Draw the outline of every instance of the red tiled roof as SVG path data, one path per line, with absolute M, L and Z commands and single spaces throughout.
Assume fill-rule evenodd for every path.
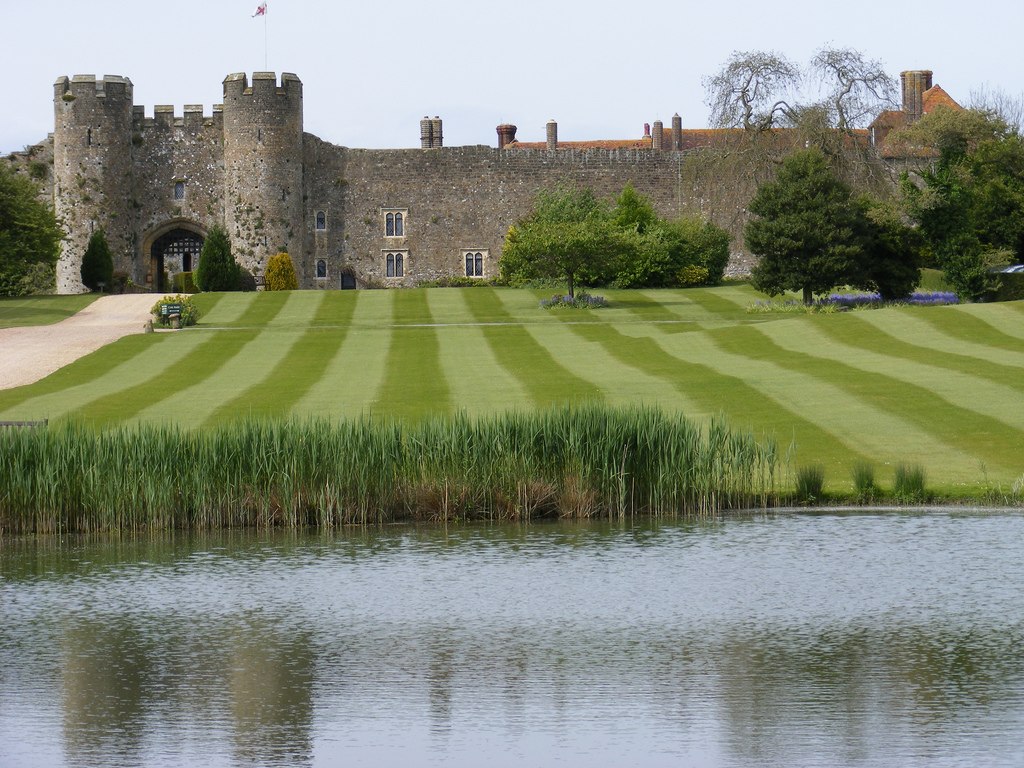
M 922 98 L 922 109 L 923 113 L 927 114 L 938 107 L 948 107 L 960 111 L 964 108 L 938 85 L 935 85 L 923 93 Z

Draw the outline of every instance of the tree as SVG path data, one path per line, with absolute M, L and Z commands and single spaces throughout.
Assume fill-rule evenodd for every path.
M 925 116 L 915 125 L 898 133 L 896 139 L 917 147 L 934 147 L 939 157 L 915 176 L 905 173 L 901 180 L 904 203 L 909 214 L 918 224 L 928 251 L 958 293 L 965 298 L 981 298 L 995 286 L 994 267 L 1024 260 L 1024 139 L 996 115 L 969 110 L 959 111 L 940 109 Z
M 622 192 L 617 199 L 612 214 L 612 219 L 616 227 L 625 230 L 630 230 L 643 234 L 657 222 L 658 218 L 651 203 L 644 197 L 637 193 L 631 182 L 626 184 Z
M 280 252 L 269 259 L 265 276 L 265 290 L 274 291 L 297 290 L 298 286 L 296 274 L 292 260 L 287 252 Z
M 865 59 L 862 53 L 852 49 L 821 48 L 810 61 L 810 70 L 823 85 L 826 91 L 822 102 L 836 128 L 844 132 L 866 125 L 886 106 L 895 104 L 896 81 L 886 73 L 880 61 Z
M 110 249 L 102 229 L 97 229 L 91 235 L 83 258 L 80 272 L 82 283 L 92 291 L 101 290 L 112 285 L 113 275 L 113 264 Z
M 608 264 L 622 245 L 622 238 L 617 236 L 619 232 L 612 224 L 608 210 L 589 189 L 561 187 L 552 190 L 542 190 L 537 196 L 533 212 L 510 228 L 506 236 L 500 266 L 502 278 L 512 283 L 542 277 L 562 278 L 566 281 L 569 298 L 575 298 L 575 286 L 580 279 L 589 283 L 604 281 Z
M 241 268 L 233 259 L 227 234 L 220 226 L 213 226 L 204 242 L 200 255 L 199 262 L 194 273 L 194 281 L 198 289 L 205 292 L 238 290 Z
M 0 167 L 0 295 L 22 295 L 28 290 L 26 281 L 34 271 L 35 265 L 43 264 L 52 269 L 56 264 L 59 254 L 60 243 L 64 235 L 51 208 L 40 201 L 38 187 L 30 180 L 16 174 L 5 165 Z
M 863 194 L 856 200 L 860 215 L 860 238 L 863 245 L 862 256 L 848 282 L 858 287 L 878 292 L 883 300 L 889 301 L 902 299 L 910 295 L 921 281 L 921 254 L 922 238 L 918 230 L 907 225 L 895 204 L 881 202 Z
M 857 210 L 848 187 L 831 172 L 822 153 L 816 149 L 798 151 L 784 160 L 776 180 L 760 186 L 748 208 L 755 217 L 746 225 L 745 236 L 748 249 L 762 259 L 752 272 L 752 285 L 772 297 L 788 290 L 801 292 L 805 304 L 813 303 L 813 293 L 825 293 L 853 273 L 862 249 L 856 237 L 858 226 Z
M 799 67 L 775 52 L 747 51 L 733 53 L 723 68 L 717 74 L 703 80 L 707 93 L 706 102 L 711 109 L 711 121 L 716 127 L 742 128 L 747 131 L 764 132 L 774 127 L 780 118 L 793 112 L 791 95 L 799 86 L 801 79 Z

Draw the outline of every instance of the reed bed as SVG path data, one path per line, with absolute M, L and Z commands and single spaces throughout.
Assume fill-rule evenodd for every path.
M 428 419 L 420 423 L 307 420 L 247 420 L 199 431 L 144 425 L 97 431 L 76 423 L 40 430 L 0 430 L 0 533 L 206 529 L 241 526 L 332 526 L 409 520 L 520 519 L 561 516 L 702 515 L 774 503 L 777 460 L 775 443 L 731 430 L 720 418 L 702 426 L 656 409 L 585 406 L 476 418 L 461 416 Z

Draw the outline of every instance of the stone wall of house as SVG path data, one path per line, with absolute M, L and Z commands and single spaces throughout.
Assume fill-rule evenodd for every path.
M 388 285 L 410 285 L 447 276 L 464 274 L 466 251 L 484 254 L 484 277 L 496 277 L 504 236 L 510 226 L 531 210 L 537 191 L 564 183 L 592 188 L 598 196 L 612 201 L 629 182 L 652 203 L 661 216 L 671 218 L 701 212 L 702 203 L 713 195 L 710 180 L 695 172 L 696 165 L 684 153 L 641 150 L 503 150 L 482 146 L 435 149 L 366 150 L 335 147 L 308 135 L 305 139 L 306 196 L 305 241 L 301 266 L 296 259 L 302 285 L 335 285 L 343 270 L 352 269 L 358 281 Z M 386 235 L 387 214 L 402 213 L 404 233 L 399 237 Z M 404 276 L 387 275 L 387 254 L 403 254 Z M 315 277 L 317 259 L 327 260 L 327 278 L 318 282 Z M 316 230 L 317 212 L 325 212 L 326 229 Z

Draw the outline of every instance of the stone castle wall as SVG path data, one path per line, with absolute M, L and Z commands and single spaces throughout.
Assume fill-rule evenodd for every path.
M 498 149 L 486 146 L 442 148 L 440 119 L 429 121 L 437 139 L 426 148 L 389 150 L 351 149 L 330 144 L 302 131 L 302 83 L 292 74 L 258 73 L 229 75 L 224 81 L 224 103 L 205 116 L 201 107 L 189 105 L 177 116 L 172 107 L 157 106 L 151 118 L 132 102 L 132 83 L 124 77 L 62 76 L 55 85 L 52 191 L 55 207 L 68 232 L 58 274 L 60 292 L 80 291 L 79 269 L 89 236 L 97 226 L 105 229 L 117 269 L 143 286 L 153 279 L 151 249 L 158 237 L 179 227 L 204 235 L 217 223 L 227 230 L 236 260 L 251 272 L 262 273 L 270 256 L 283 249 L 291 253 L 302 287 L 339 288 L 344 274 L 362 285 L 404 286 L 465 273 L 465 253 L 482 254 L 483 278 L 496 276 L 505 233 L 516 220 L 529 212 L 538 191 L 558 184 L 585 185 L 610 202 L 630 182 L 665 218 L 698 213 L 734 230 L 738 207 L 722 190 L 724 186 L 698 152 L 640 149 Z M 385 228 L 388 215 L 401 217 L 401 231 L 389 236 Z M 401 257 L 401 275 L 388 275 L 388 254 Z M 327 268 L 318 276 L 319 261 Z

